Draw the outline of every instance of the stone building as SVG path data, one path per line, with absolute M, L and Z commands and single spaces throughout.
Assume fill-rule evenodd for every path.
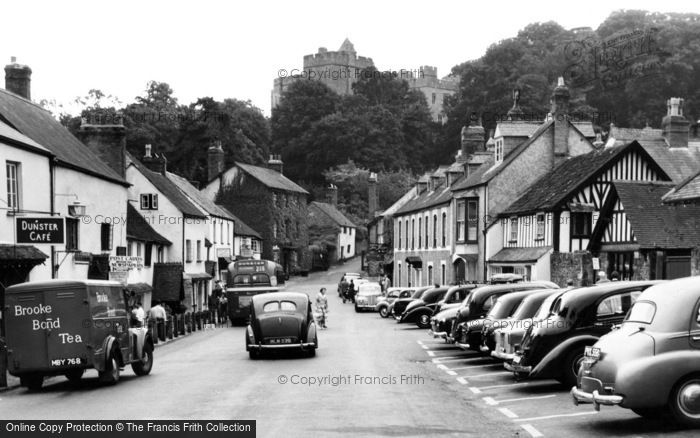
M 331 185 L 328 189 L 327 202 L 311 202 L 308 207 L 309 215 L 308 223 L 310 244 L 325 246 L 326 263 L 334 263 L 352 258 L 356 255 L 356 225 L 345 216 L 337 207 L 337 187 Z
M 307 201 L 309 193 L 283 175 L 283 164 L 279 155 L 273 155 L 268 162 L 268 168 L 241 163 L 237 163 L 231 168 L 210 175 L 209 182 L 201 191 L 209 199 L 225 207 L 255 230 L 262 238 L 262 258 L 280 263 L 288 274 L 292 274 L 309 270 L 311 261 L 308 246 L 308 210 Z M 209 169 L 215 171 L 223 168 L 223 162 L 218 163 L 210 162 Z M 210 154 L 208 159 L 218 161 L 223 159 L 223 154 Z
M 410 88 L 421 91 L 424 95 L 434 121 L 441 123 L 447 123 L 447 118 L 443 110 L 444 106 L 445 98 L 456 93 L 459 87 L 459 79 L 455 77 L 446 77 L 438 79 L 437 68 L 432 66 L 421 66 L 419 70 L 411 75 L 407 80 Z

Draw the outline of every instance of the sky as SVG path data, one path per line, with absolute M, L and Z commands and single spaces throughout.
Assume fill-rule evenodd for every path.
M 169 83 L 179 103 L 188 104 L 200 97 L 247 99 L 269 116 L 272 84 L 280 69 L 301 69 L 304 55 L 316 53 L 319 47 L 337 50 L 345 38 L 349 38 L 360 56 L 371 57 L 379 70 L 412 70 L 424 65 L 437 66 L 439 76 L 447 75 L 453 66 L 482 56 L 490 44 L 513 36 L 528 24 L 553 20 L 566 28 L 583 27 L 597 28 L 613 10 L 640 9 L 662 12 L 700 12 L 700 1 L 613 0 L 606 2 L 522 1 L 433 1 L 429 2 L 357 0 L 347 2 L 307 1 L 299 2 L 258 0 L 241 2 L 208 0 L 188 1 L 125 0 L 116 2 L 72 1 L 30 1 L 5 2 L 1 9 L 3 19 L 0 28 L 0 64 L 9 64 L 11 55 L 32 68 L 32 100 L 53 99 L 70 112 L 77 112 L 73 100 L 94 88 L 115 96 L 126 105 L 143 93 L 149 80 Z

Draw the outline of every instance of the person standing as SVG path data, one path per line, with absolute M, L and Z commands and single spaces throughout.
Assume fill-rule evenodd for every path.
M 143 327 L 145 318 L 145 312 L 140 301 L 138 301 L 132 311 L 132 322 L 135 327 Z
M 316 298 L 316 308 L 319 315 L 318 322 L 322 329 L 327 329 L 326 320 L 326 315 L 328 311 L 328 300 L 326 294 L 326 288 L 321 288 Z
M 221 298 L 219 300 L 219 306 L 218 310 L 219 314 L 219 322 L 222 326 L 227 322 L 228 308 L 228 300 L 226 295 L 222 294 Z
M 605 283 L 610 282 L 610 281 L 607 277 L 607 276 L 606 272 L 602 271 L 601 270 L 598 274 L 598 280 L 596 284 Z
M 355 303 L 355 291 L 356 293 L 355 287 L 354 280 L 351 279 L 349 284 L 348 287 L 348 296 L 352 303 Z
M 161 341 L 165 341 L 165 324 L 167 316 L 165 310 L 160 303 L 161 302 L 156 302 L 156 305 L 151 308 L 149 312 L 149 318 L 153 319 L 156 325 L 156 333 L 158 337 Z

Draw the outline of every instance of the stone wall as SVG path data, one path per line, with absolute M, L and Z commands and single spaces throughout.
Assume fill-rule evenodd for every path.
M 551 281 L 562 287 L 566 287 L 566 281 L 571 278 L 574 282 L 574 286 L 582 286 L 591 285 L 594 278 L 594 273 L 592 263 L 592 256 L 590 252 L 586 251 L 577 251 L 573 253 L 553 252 L 551 255 Z

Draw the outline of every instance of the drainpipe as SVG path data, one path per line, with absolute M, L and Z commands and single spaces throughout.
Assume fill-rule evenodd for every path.
M 52 217 L 55 213 L 55 204 L 54 200 L 55 196 L 55 164 L 56 158 L 50 156 L 49 161 L 50 183 L 50 213 Z M 50 258 L 51 268 L 51 278 L 53 279 L 57 278 L 57 274 L 55 266 L 55 261 L 56 257 L 55 250 L 55 246 L 51 244 L 51 254 Z

